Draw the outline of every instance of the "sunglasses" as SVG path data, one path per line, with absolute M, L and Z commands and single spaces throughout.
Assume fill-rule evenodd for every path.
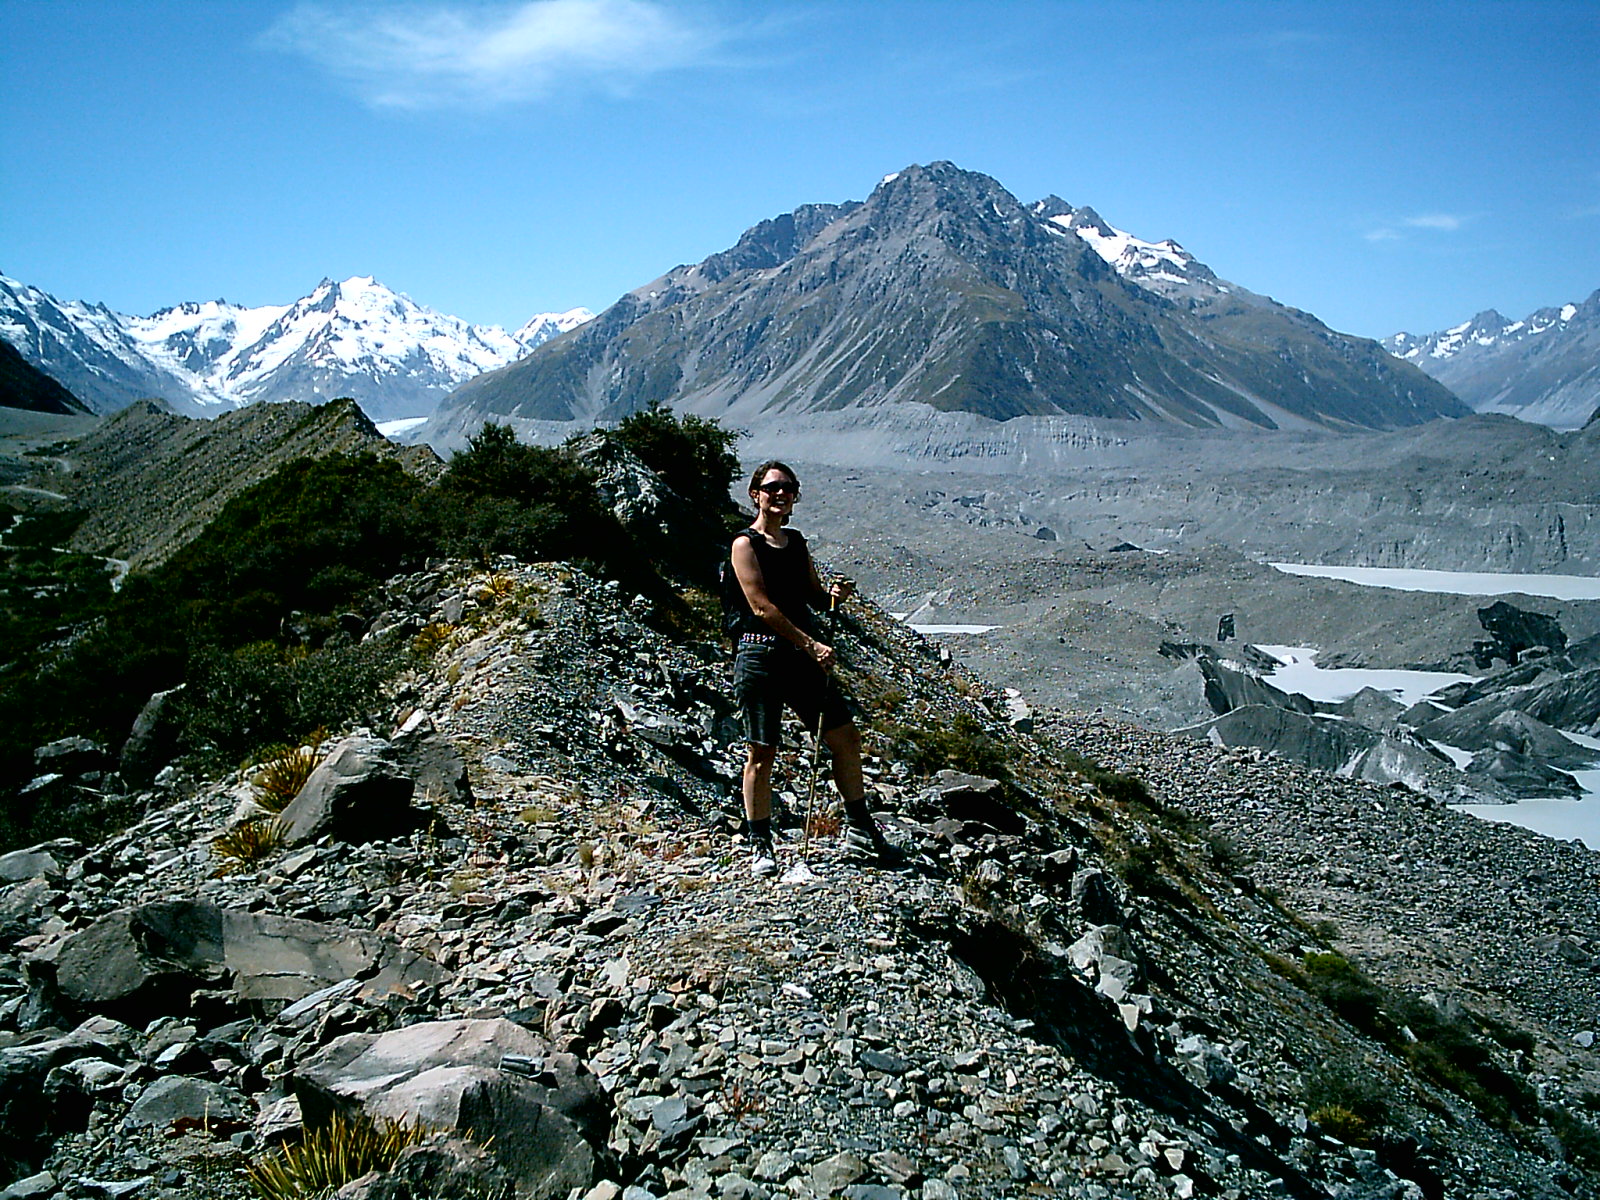
M 785 493 L 798 496 L 800 490 L 798 484 L 791 481 L 772 481 L 758 485 L 758 490 L 769 495 L 775 495 Z

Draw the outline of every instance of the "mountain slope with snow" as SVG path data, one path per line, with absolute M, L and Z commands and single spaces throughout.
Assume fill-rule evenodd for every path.
M 257 402 L 299 400 L 317 403 L 340 396 L 352 396 L 374 421 L 427 416 L 445 393 L 478 373 L 508 364 L 546 341 L 584 323 L 593 315 L 584 309 L 536 315 L 513 335 L 498 326 L 477 326 L 427 308 L 367 276 L 337 282 L 325 279 L 308 295 L 289 305 L 248 308 L 221 300 L 175 305 L 147 317 L 120 315 L 103 306 L 59 301 L 37 289 L 0 276 L 0 336 L 18 349 L 26 359 L 79 394 L 98 412 L 116 411 L 137 399 L 160 399 L 179 412 L 203 416 Z
M 1385 349 L 1442 382 L 1477 411 L 1501 413 L 1563 429 L 1581 428 L 1600 407 L 1600 293 L 1599 289 L 1582 302 L 1541 309 L 1516 322 L 1491 309 L 1447 330 L 1420 336 L 1402 332 L 1384 340 Z

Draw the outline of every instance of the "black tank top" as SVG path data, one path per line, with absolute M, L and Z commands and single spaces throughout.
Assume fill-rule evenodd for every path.
M 811 560 L 805 538 L 796 530 L 787 530 L 787 544 L 781 549 L 771 545 L 757 531 L 751 530 L 740 535 L 747 537 L 754 549 L 767 595 L 789 621 L 809 636 L 814 636 L 813 619 L 809 605 L 813 595 Z M 773 633 L 772 628 L 752 612 L 748 612 L 739 632 Z

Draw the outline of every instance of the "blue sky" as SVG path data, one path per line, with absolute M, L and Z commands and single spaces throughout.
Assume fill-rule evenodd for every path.
M 370 274 L 428 306 L 478 322 L 515 326 L 537 311 L 604 305 L 669 268 L 731 245 L 746 226 L 804 203 L 863 198 L 886 172 L 940 158 L 992 175 L 1025 202 L 1053 192 L 1143 239 L 1174 238 L 1223 276 L 1361 335 L 1432 331 L 1492 306 L 1511 316 L 1586 296 L 1600 284 L 1600 3 L 1425 3 L 725 2 L 721 0 L 422 0 L 394 3 L 114 0 L 0 0 L 0 271 L 57 295 L 141 314 L 188 298 L 286 304 L 325 277 Z

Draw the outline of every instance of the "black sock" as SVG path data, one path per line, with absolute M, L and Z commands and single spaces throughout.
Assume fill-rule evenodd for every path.
M 772 839 L 771 818 L 753 819 L 748 821 L 750 836 L 753 842 L 770 843 Z
M 845 802 L 845 813 L 847 821 L 854 826 L 868 827 L 873 823 L 868 806 L 864 798 L 860 800 Z

